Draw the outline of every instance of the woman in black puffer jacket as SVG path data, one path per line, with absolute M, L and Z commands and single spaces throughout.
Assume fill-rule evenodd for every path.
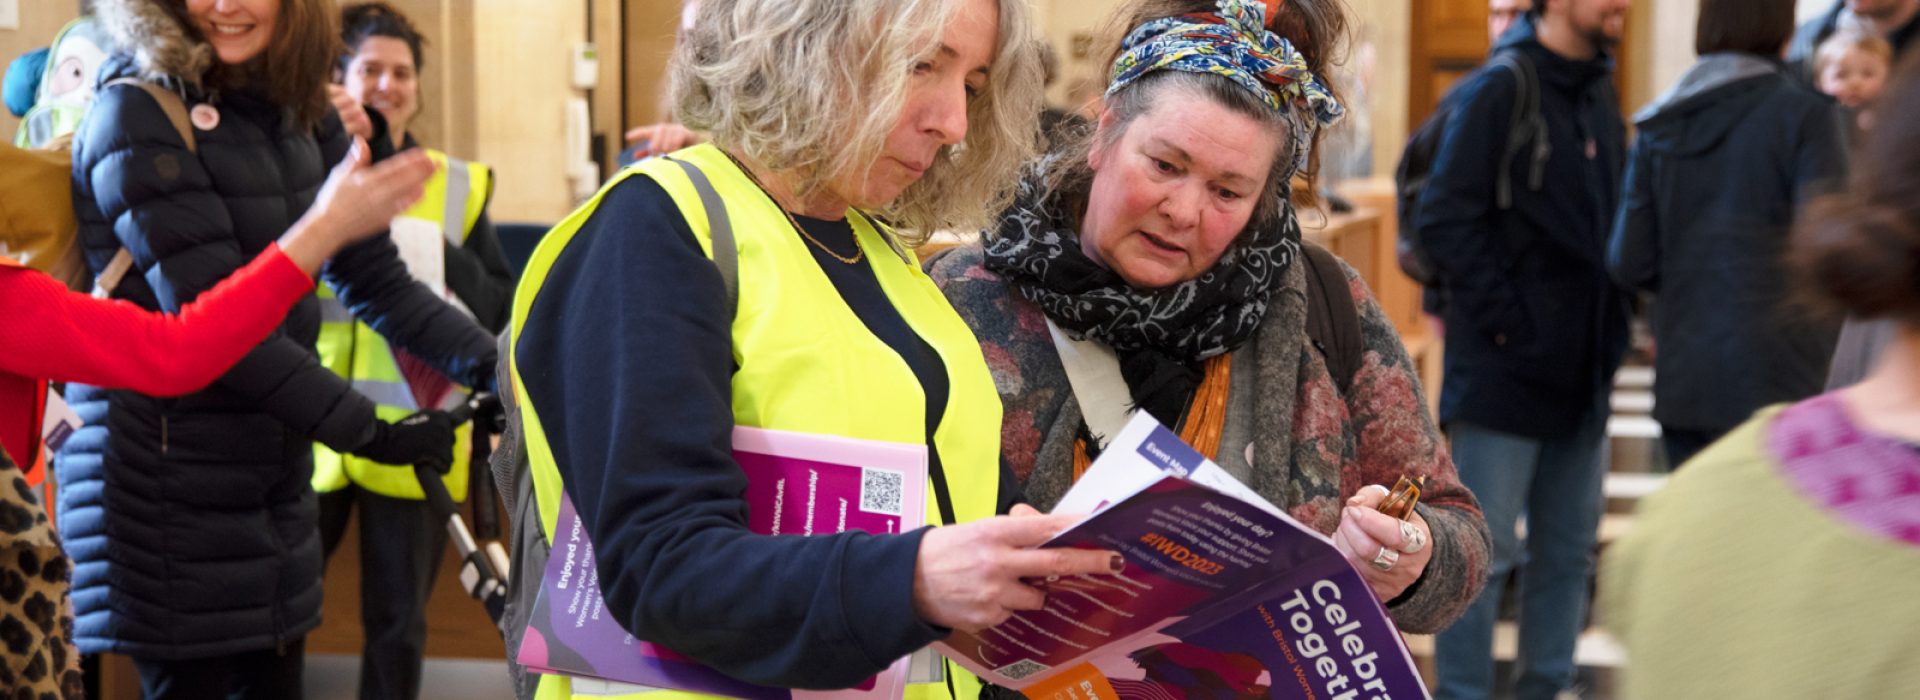
M 374 419 L 374 405 L 317 362 L 313 346 L 322 318 L 311 297 L 294 306 L 278 331 L 207 390 L 174 400 L 70 385 L 67 397 L 86 422 L 57 456 L 59 533 L 73 560 L 74 641 L 83 653 L 119 652 L 135 658 L 147 697 L 299 697 L 302 637 L 319 624 L 321 559 L 311 478 L 312 441 L 388 463 L 443 462 L 450 458 L 452 422 L 442 413 L 390 424 Z M 134 262 L 114 295 L 149 309 L 175 311 L 258 253 L 307 213 L 332 164 L 344 156 L 351 142 L 325 101 L 324 82 L 337 54 L 333 4 L 327 0 L 247 0 L 220 3 L 172 0 L 96 0 L 95 11 L 119 50 L 100 70 L 101 90 L 74 144 L 74 195 L 85 258 L 97 275 L 124 246 Z M 390 240 L 383 236 L 341 252 L 322 274 L 357 317 L 465 386 L 490 386 L 495 353 L 490 336 L 409 276 Z M 153 96 L 135 86 L 107 84 L 131 76 L 182 95 L 192 117 L 198 149 L 189 151 Z

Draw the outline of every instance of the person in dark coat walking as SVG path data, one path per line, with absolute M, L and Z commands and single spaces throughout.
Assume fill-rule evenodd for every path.
M 1670 91 L 1636 116 L 1637 133 L 1608 253 L 1609 268 L 1621 285 L 1657 294 L 1652 316 L 1657 345 L 1654 417 L 1660 422 L 1669 465 L 1678 466 L 1765 406 L 1803 399 L 1821 392 L 1838 329 L 1838 319 L 1817 319 L 1788 308 L 1782 257 L 1798 205 L 1823 184 L 1837 181 L 1845 172 L 1845 120 L 1833 101 L 1789 77 L 1776 57 L 1793 29 L 1793 0 L 1703 0 L 1696 37 L 1699 60 Z
M 1438 698 L 1486 698 L 1493 687 L 1492 633 L 1505 579 L 1518 566 L 1521 571 L 1519 698 L 1550 698 L 1574 681 L 1573 647 L 1582 626 L 1601 505 L 1602 451 L 1612 377 L 1628 344 L 1628 299 L 1605 272 L 1604 249 L 1618 197 L 1626 134 L 1611 81 L 1614 64 L 1607 51 L 1620 37 L 1629 0 L 1543 0 L 1524 23 L 1509 28 L 1496 52 L 1516 52 L 1538 75 L 1539 129 L 1528 146 L 1548 148 L 1540 178 L 1530 176 L 1535 158 L 1510 158 L 1506 148 L 1521 84 L 1512 70 L 1481 70 L 1463 81 L 1423 194 L 1419 235 L 1440 273 L 1446 296 L 1444 377 L 1439 408 L 1462 480 L 1479 498 L 1494 545 L 1489 584 L 1457 623 L 1437 637 Z M 1512 207 L 1496 206 L 1495 167 L 1512 167 Z M 1516 537 L 1516 522 L 1524 511 L 1528 518 L 1527 539 Z
M 453 427 L 444 413 L 426 413 L 392 424 L 376 420 L 372 403 L 318 363 L 313 346 L 322 315 L 312 297 L 294 306 L 278 330 L 205 391 L 172 400 L 70 384 L 67 398 L 86 423 L 65 445 L 54 464 L 61 486 L 58 530 L 73 560 L 74 642 L 83 653 L 118 652 L 134 657 L 147 698 L 299 698 L 303 636 L 319 624 L 321 556 L 311 479 L 313 440 L 390 464 L 449 462 Z M 117 47 L 98 77 L 102 88 L 74 144 L 74 199 L 84 257 L 96 275 L 123 249 L 133 264 L 113 295 L 148 309 L 175 312 L 307 216 L 329 168 L 351 143 L 325 99 L 324 84 L 339 51 L 333 4 L 324 0 L 98 0 L 93 8 Z M 496 353 L 490 336 L 409 276 L 390 240 L 383 236 L 340 252 L 321 274 L 354 315 L 455 380 L 472 386 L 489 386 Z M 197 148 L 189 150 L 158 102 L 142 88 L 110 82 L 130 76 L 181 95 L 191 119 Z

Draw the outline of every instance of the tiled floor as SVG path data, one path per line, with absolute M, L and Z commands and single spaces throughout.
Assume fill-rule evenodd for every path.
M 431 659 L 425 664 L 419 700 L 513 700 L 505 661 Z M 309 654 L 307 658 L 305 673 L 305 697 L 309 700 L 355 700 L 360 662 L 357 657 Z

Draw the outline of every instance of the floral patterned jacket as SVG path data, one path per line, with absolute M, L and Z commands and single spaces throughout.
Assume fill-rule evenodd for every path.
M 1391 485 L 1402 475 L 1427 477 L 1419 511 L 1433 530 L 1435 552 L 1421 579 L 1388 606 L 1398 626 L 1407 633 L 1436 633 L 1461 615 L 1486 582 L 1490 540 L 1476 499 L 1460 482 L 1441 435 L 1428 411 L 1414 369 L 1396 332 L 1357 273 L 1343 264 L 1360 319 L 1364 356 L 1348 397 L 1342 397 L 1322 355 L 1306 349 L 1306 276 L 1297 262 L 1287 272 L 1286 285 L 1274 295 L 1257 337 L 1234 352 L 1225 433 L 1218 453 L 1221 466 L 1303 523 L 1330 535 L 1337 527 L 1345 499 L 1369 484 Z M 929 259 L 928 271 L 977 336 L 1004 403 L 1002 452 L 1036 507 L 1049 509 L 1071 485 L 1072 444 L 1082 419 L 1041 310 L 986 267 L 977 244 L 944 252 Z

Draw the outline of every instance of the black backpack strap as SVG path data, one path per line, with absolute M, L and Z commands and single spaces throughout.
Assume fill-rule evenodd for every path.
M 1353 379 L 1361 367 L 1364 349 L 1357 309 L 1353 300 L 1345 273 L 1338 259 L 1329 251 L 1311 242 L 1301 241 L 1302 259 L 1306 264 L 1307 333 L 1310 344 L 1322 354 L 1342 396 L 1350 395 Z
M 1527 154 L 1529 158 L 1528 185 L 1530 191 L 1539 191 L 1544 186 L 1545 170 L 1551 151 L 1551 140 L 1547 122 L 1542 109 L 1543 89 L 1533 59 L 1519 51 L 1513 51 L 1517 64 L 1523 68 L 1522 78 L 1525 82 L 1525 90 L 1530 99 L 1525 102 L 1520 124 L 1526 140 L 1516 137 L 1510 147 L 1512 155 Z M 1601 81 L 1610 86 L 1611 81 Z
M 1500 167 L 1496 174 L 1496 207 L 1501 210 L 1510 209 L 1513 204 L 1512 165 L 1515 159 L 1523 155 L 1528 155 L 1528 188 L 1536 191 L 1542 187 L 1544 180 L 1544 169 L 1550 153 L 1550 144 L 1541 106 L 1541 89 L 1537 69 L 1532 60 L 1519 50 L 1505 50 L 1496 54 L 1488 63 L 1488 69 L 1504 69 L 1513 73 L 1516 80 L 1516 92 L 1506 145 Z

